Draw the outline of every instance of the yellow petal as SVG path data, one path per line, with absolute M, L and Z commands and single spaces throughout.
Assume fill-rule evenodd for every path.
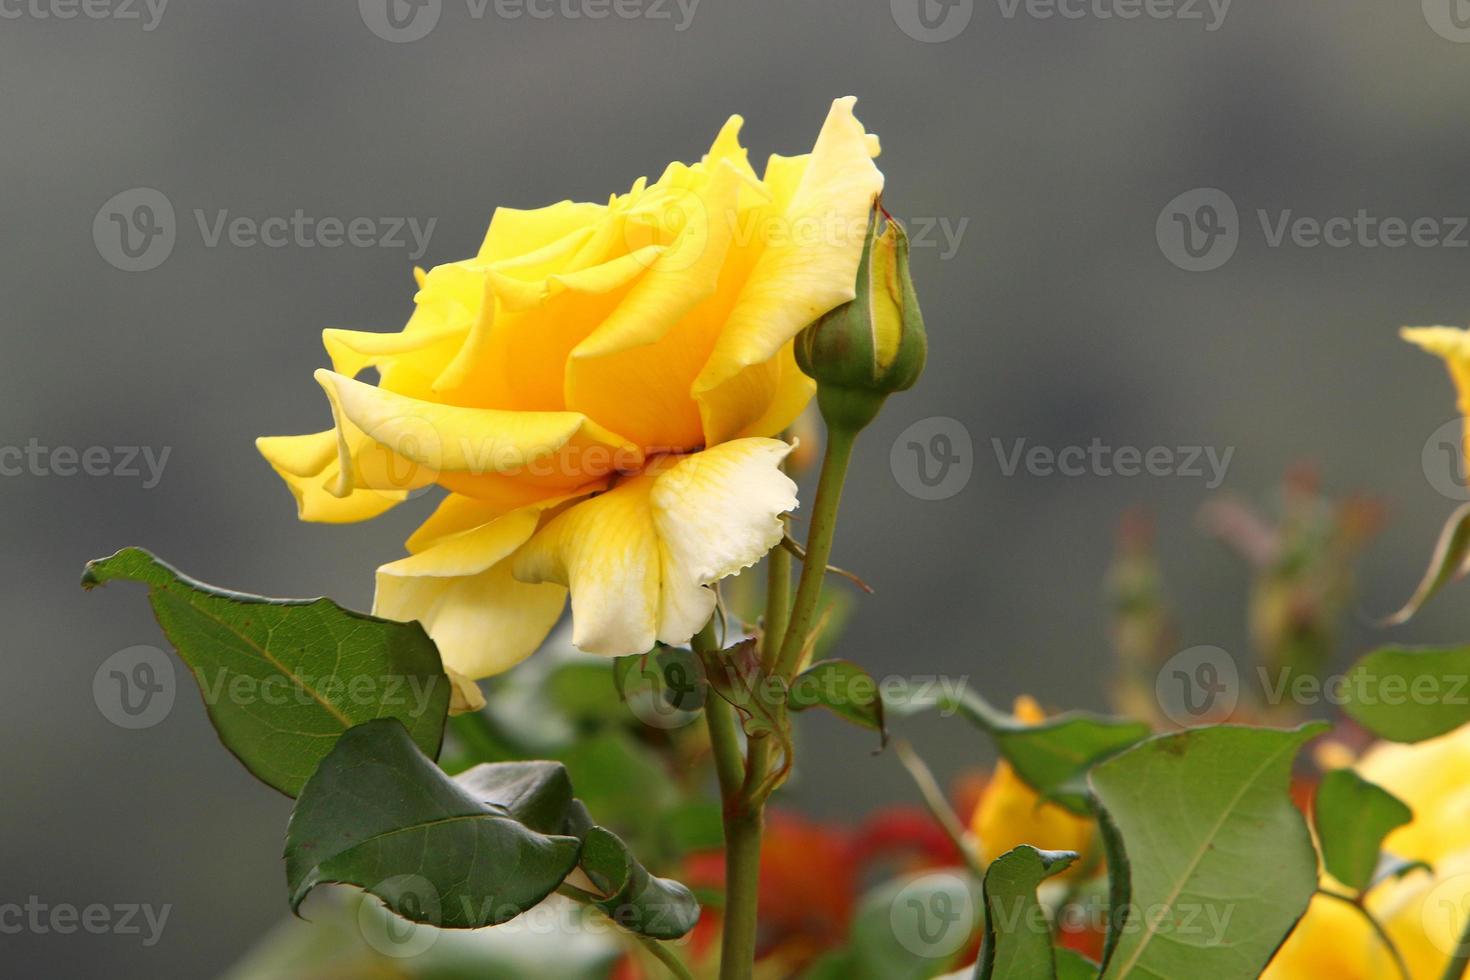
M 514 580 L 510 557 L 534 533 L 543 511 L 566 501 L 563 497 L 514 511 L 488 523 L 441 537 L 420 552 L 379 568 L 374 612 L 391 619 L 421 621 L 438 646 L 446 666 L 474 679 L 498 674 L 531 655 L 558 620 L 565 601 L 565 589 L 555 585 L 531 585 Z
M 297 501 L 299 520 L 326 523 L 347 523 L 367 520 L 382 514 L 408 497 L 407 491 L 360 489 L 339 497 L 333 491 L 339 482 L 338 436 L 334 429 L 323 432 L 293 436 L 262 437 L 256 440 L 257 449 L 282 479 Z
M 1458 397 L 1458 408 L 1462 415 L 1470 416 L 1470 330 L 1441 326 L 1434 327 L 1404 328 L 1400 331 L 1402 338 L 1443 359 L 1455 384 Z
M 484 261 L 495 261 L 527 254 L 565 237 L 578 229 L 598 222 L 607 208 L 596 204 L 562 201 L 543 208 L 527 210 L 501 207 L 494 212 L 488 231 L 478 253 L 478 258 Z
M 672 568 L 689 583 L 707 585 L 754 564 L 782 539 L 784 526 L 779 516 L 797 508 L 796 484 L 779 469 L 792 447 L 781 440 L 752 438 L 731 441 L 684 458 L 657 477 L 652 489 L 653 516 Z
M 642 207 L 656 214 L 650 219 L 674 228 L 675 239 L 652 263 L 618 308 L 573 350 L 573 358 L 597 358 L 655 342 L 669 332 L 678 321 L 704 299 L 714 293 L 736 223 L 736 205 L 740 179 L 736 166 L 724 159 L 716 161 L 704 185 L 688 189 L 674 188 L 647 195 Z
M 781 231 L 763 250 L 693 391 L 701 399 L 751 366 L 767 362 L 807 324 L 834 307 L 853 298 L 867 218 L 874 197 L 882 190 L 882 175 L 872 163 L 872 143 L 852 113 L 852 97 L 835 101 L 780 222 Z M 729 435 L 718 431 L 709 434 L 711 443 Z
M 544 527 L 515 557 L 514 574 L 526 583 L 556 583 L 570 588 L 573 620 L 573 644 L 587 652 L 615 656 L 646 652 L 655 644 L 659 603 L 659 547 L 647 501 L 654 477 L 637 476 L 625 480 L 607 492 L 568 508 Z
M 486 703 L 483 693 L 475 682 L 452 668 L 446 667 L 445 671 L 451 683 L 451 698 L 448 714 L 452 716 L 478 711 L 484 708 Z
M 642 454 L 635 445 L 575 412 L 520 412 L 459 407 L 404 397 L 321 369 L 315 374 L 332 403 L 341 430 L 345 422 L 357 427 L 396 457 L 406 460 L 423 470 L 413 478 L 421 479 L 424 474 L 507 475 L 545 486 L 571 489 L 616 471 L 635 468 L 642 463 Z M 346 453 L 345 443 L 339 446 L 339 453 Z
M 791 447 L 776 440 L 747 438 L 688 456 L 661 460 L 644 473 L 623 480 L 610 491 L 574 505 L 552 520 L 516 555 L 515 574 L 524 581 L 565 583 L 572 592 L 573 644 L 588 652 L 618 656 L 647 651 L 655 642 L 684 643 L 710 618 L 716 599 L 709 585 L 758 561 L 783 535 L 779 515 L 796 507 L 795 486 L 778 468 Z

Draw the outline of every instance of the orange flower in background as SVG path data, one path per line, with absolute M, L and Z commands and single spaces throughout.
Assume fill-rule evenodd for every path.
M 708 620 L 716 600 L 709 585 L 754 563 L 782 537 L 779 515 L 796 507 L 795 486 L 778 468 L 791 447 L 775 439 L 810 401 L 814 384 L 797 369 L 791 340 L 812 320 L 853 298 L 868 219 L 883 178 L 871 160 L 879 150 L 844 98 L 834 102 L 810 155 L 771 158 L 758 174 L 739 143 L 740 117 L 731 117 L 698 163 L 673 163 L 652 184 L 642 179 L 604 204 L 563 202 L 536 210 L 498 209 L 477 256 L 419 273 L 414 315 L 399 334 L 327 330 L 323 339 L 334 368 L 317 372 L 336 425 L 323 433 L 259 439 L 259 449 L 295 495 L 303 520 L 347 523 L 377 516 L 432 483 L 451 493 L 407 543 L 411 556 L 379 569 L 375 611 L 390 618 L 424 622 L 450 671 L 473 679 L 501 672 L 533 653 L 571 599 L 575 645 L 607 656 L 642 653 L 658 642 L 684 643 Z M 354 380 L 369 367 L 378 370 L 378 385 Z

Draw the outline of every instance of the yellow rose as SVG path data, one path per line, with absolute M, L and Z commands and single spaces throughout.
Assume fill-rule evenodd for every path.
M 1042 801 L 1040 795 L 1016 775 L 1008 763 L 1001 759 L 987 783 L 973 814 L 971 828 L 978 840 L 982 858 L 988 864 L 1016 846 L 1027 844 L 1043 849 L 1074 851 L 1083 856 L 1068 873 L 1077 874 L 1085 871 L 1089 863 L 1086 859 L 1093 846 L 1093 825 L 1091 820 L 1078 816 L 1056 804 Z M 1034 699 L 1023 695 L 1014 702 L 1013 713 L 1022 723 L 1035 724 L 1045 721 L 1045 714 Z
M 1470 906 L 1470 729 L 1470 725 L 1444 736 L 1415 744 L 1377 743 L 1354 766 L 1364 778 L 1384 788 L 1409 805 L 1414 815 L 1412 822 L 1390 833 L 1383 850 L 1400 858 L 1426 861 L 1434 872 L 1416 871 L 1373 888 L 1365 904 L 1393 938 L 1414 980 L 1438 978 L 1453 951 Z M 1341 902 L 1320 895 L 1264 973 L 1265 980 L 1312 980 L 1329 976 L 1337 980 L 1398 980 L 1399 974 L 1388 952 L 1361 915 Z M 1323 886 L 1343 894 L 1348 890 L 1326 877 Z
M 848 98 L 835 101 L 810 155 L 771 158 L 759 176 L 738 141 L 740 117 L 731 117 L 699 163 L 672 163 L 653 184 L 642 179 L 604 204 L 564 202 L 535 210 L 497 209 L 477 256 L 419 272 L 414 314 L 399 334 L 327 329 L 323 339 L 334 369 L 316 372 L 334 414 L 334 429 L 308 435 L 262 438 L 258 448 L 295 495 L 303 520 L 345 522 L 372 518 L 434 483 L 450 493 L 406 544 L 411 556 L 379 568 L 375 612 L 393 619 L 423 621 L 451 671 L 472 679 L 503 671 L 532 653 L 558 619 L 570 591 L 576 645 L 607 656 L 642 653 L 658 641 L 682 644 L 705 623 L 716 601 L 709 585 L 755 562 L 781 538 L 780 514 L 796 507 L 795 486 L 778 468 L 791 447 L 775 439 L 807 405 L 814 386 L 795 366 L 791 340 L 809 321 L 852 298 L 869 209 L 882 184 L 876 138 L 864 132 Z M 369 367 L 379 372 L 376 386 L 354 380 Z

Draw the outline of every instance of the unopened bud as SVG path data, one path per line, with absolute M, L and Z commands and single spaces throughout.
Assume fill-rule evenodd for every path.
M 818 382 L 818 403 L 829 424 L 857 429 L 869 424 L 889 394 L 911 388 L 923 371 L 927 346 L 922 316 L 909 271 L 909 243 L 903 228 L 874 202 L 857 276 L 855 299 L 824 314 L 798 334 L 794 349 L 800 369 Z

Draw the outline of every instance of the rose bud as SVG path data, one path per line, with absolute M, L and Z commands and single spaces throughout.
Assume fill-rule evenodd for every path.
M 923 320 L 909 270 L 909 243 L 904 229 L 875 201 L 867 226 L 866 238 L 857 274 L 854 299 L 834 309 L 803 329 L 795 341 L 795 355 L 801 370 L 818 382 L 818 403 L 829 425 L 857 430 L 871 422 L 888 394 L 910 388 L 923 371 L 927 347 Z

